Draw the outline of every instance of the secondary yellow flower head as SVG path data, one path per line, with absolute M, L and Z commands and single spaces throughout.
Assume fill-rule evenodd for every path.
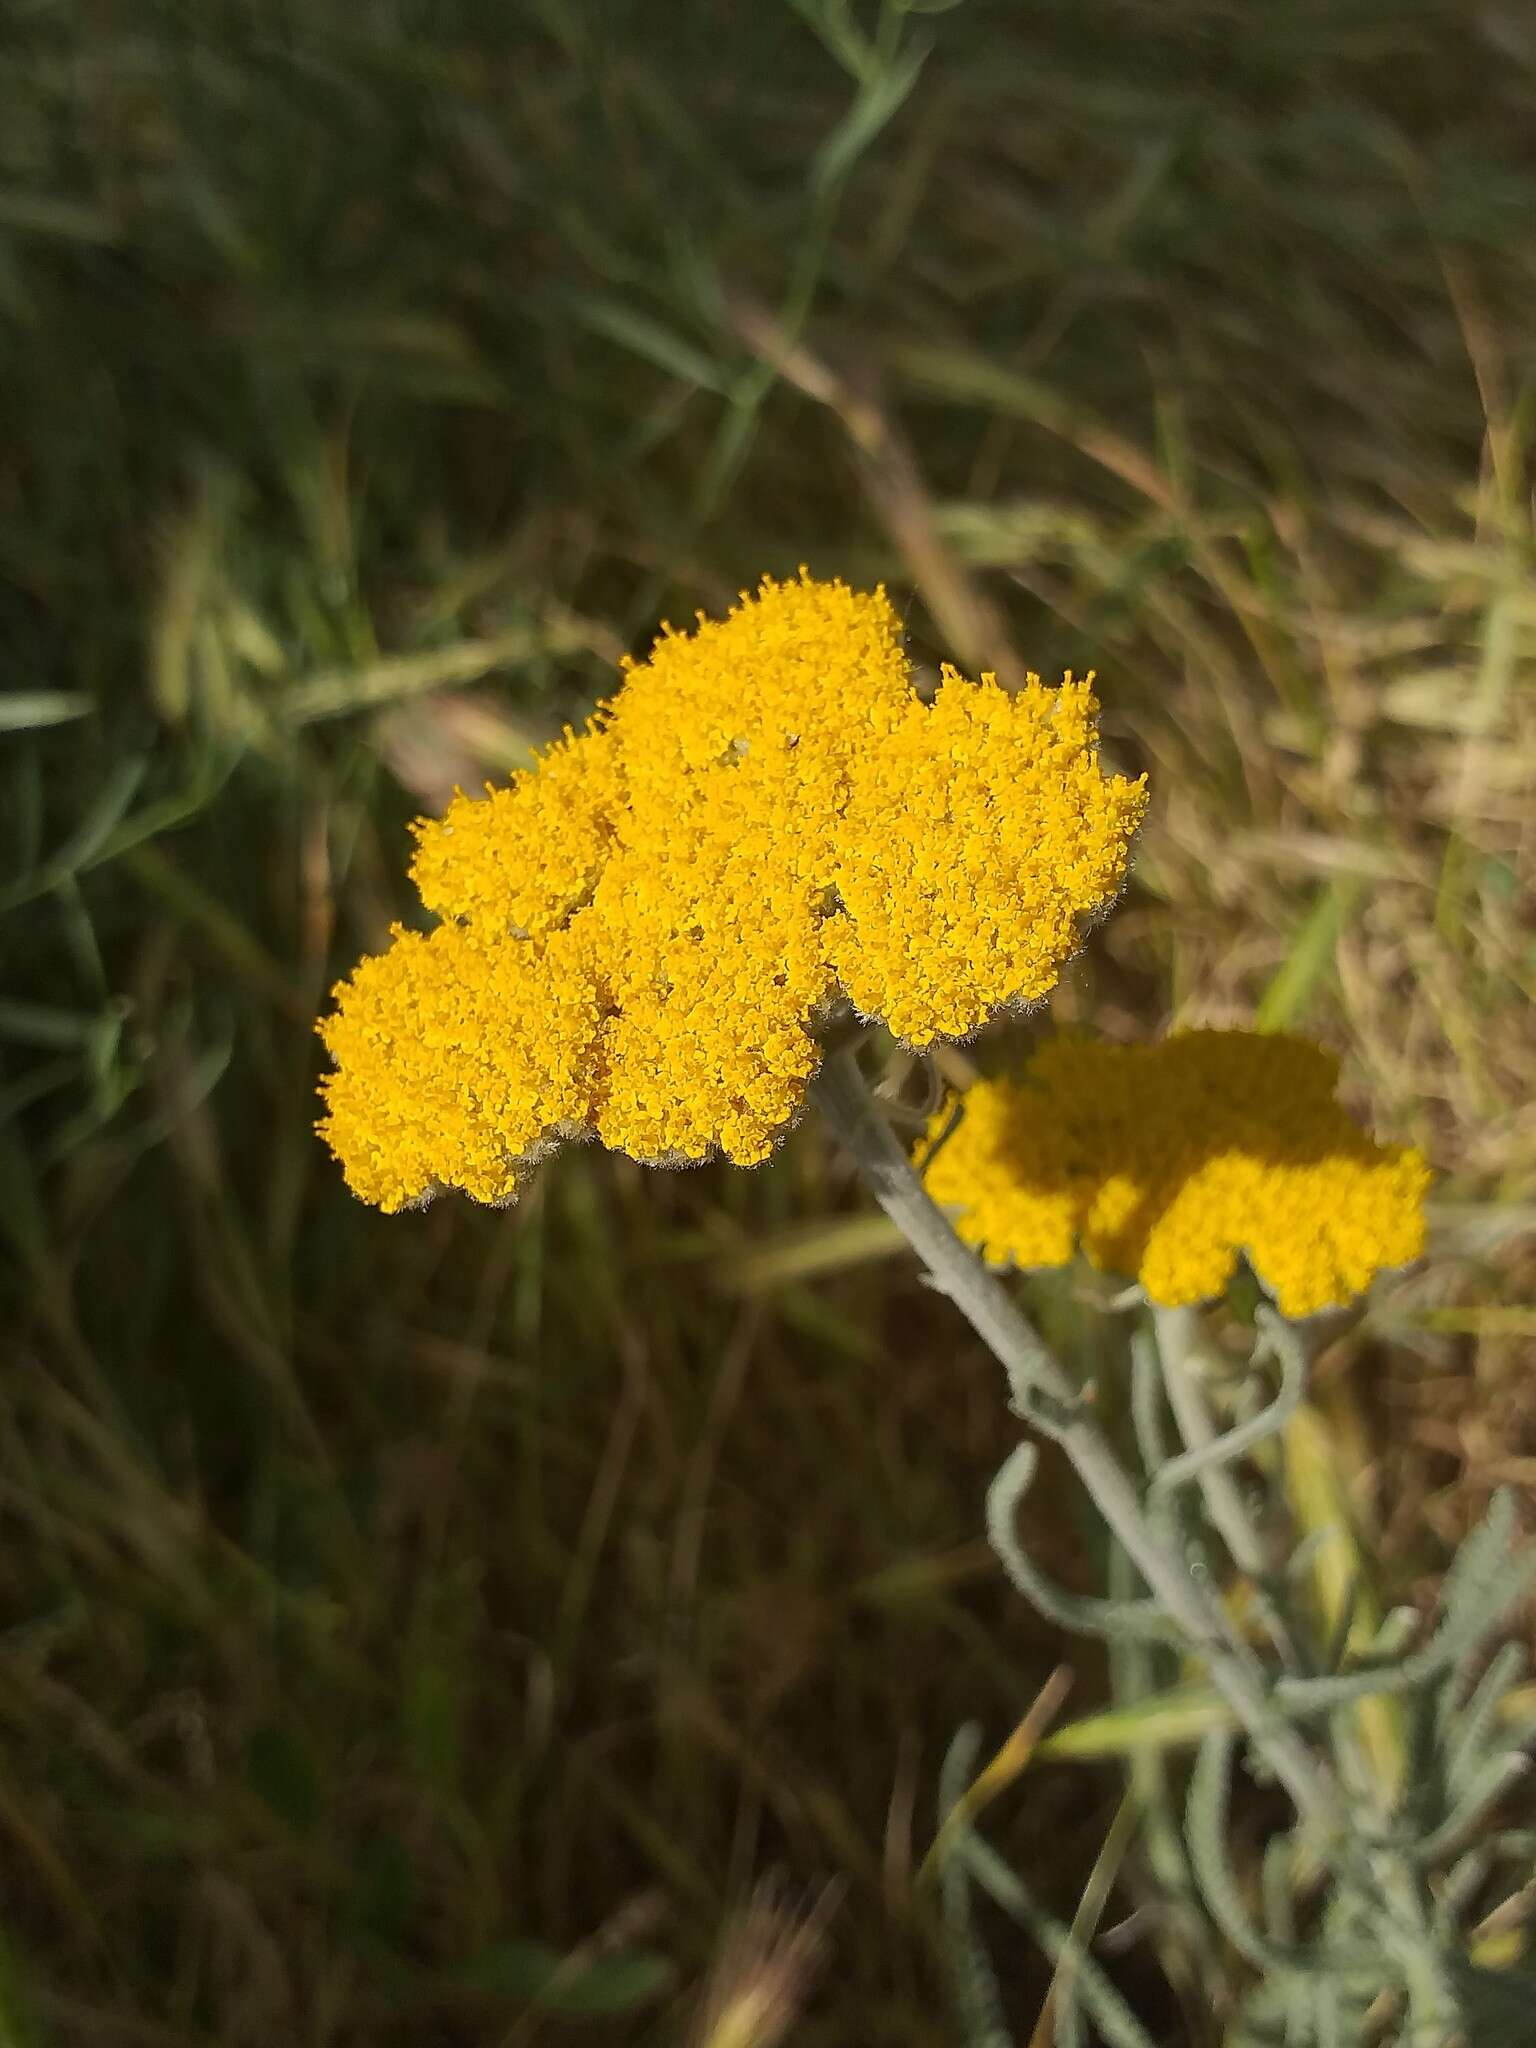
M 589 1133 L 643 1161 L 762 1160 L 797 1112 L 822 1054 L 814 1031 L 839 996 L 915 1045 L 974 1032 L 998 1009 L 1046 995 L 1089 918 L 1117 893 L 1145 799 L 1142 785 L 1100 772 L 1090 683 L 1029 684 L 1014 694 L 946 672 L 931 705 L 917 698 L 889 600 L 802 575 L 795 583 L 766 582 L 723 620 L 664 636 L 581 734 L 569 732 L 529 770 L 477 800 L 458 795 L 441 821 L 420 823 L 413 878 L 440 927 L 427 936 L 404 933 L 336 990 L 337 1009 L 319 1028 L 334 1061 L 321 1128 L 359 1196 L 393 1210 L 446 1186 L 502 1201 L 551 1140 Z
M 1335 1102 L 1338 1061 L 1320 1046 L 1289 1036 L 1197 1029 L 1151 1045 L 1115 1046 L 1062 1037 L 1038 1049 L 1020 1079 L 981 1080 L 965 1094 L 959 1127 L 933 1152 L 951 1114 L 948 1105 L 936 1115 L 916 1159 L 933 1199 L 958 1211 L 957 1230 L 994 1265 L 1064 1266 L 1078 1243 L 1096 1267 L 1136 1276 L 1150 1299 L 1165 1306 L 1191 1305 L 1223 1292 L 1242 1252 L 1285 1315 L 1302 1316 L 1345 1302 L 1365 1289 L 1378 1271 L 1409 1263 L 1422 1253 L 1428 1168 L 1417 1150 L 1378 1147 Z

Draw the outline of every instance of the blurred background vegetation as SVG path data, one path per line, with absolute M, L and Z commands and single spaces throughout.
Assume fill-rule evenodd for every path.
M 610 687 L 617 655 L 773 570 L 889 581 L 923 668 L 1099 670 L 1109 751 L 1153 780 L 1134 886 L 1061 989 L 1053 1016 L 1127 1038 L 1198 1020 L 1300 1026 L 1341 1049 L 1351 1103 L 1438 1168 L 1433 1255 L 1325 1360 L 1317 1412 L 1368 1553 L 1396 1592 L 1422 1593 L 1494 1482 L 1536 1476 L 1535 602 L 1529 461 L 1536 298 L 1536 21 L 1515 3 L 1191 0 L 869 0 L 8 0 L 0 27 L 0 724 L 0 1228 L 8 1257 L 0 1450 L 0 2042 L 173 2044 L 703 2042 L 731 1985 L 756 1983 L 805 2044 L 956 2039 L 919 1866 L 944 1745 L 968 1716 L 1002 1743 L 1062 1652 L 1003 1592 L 979 1531 L 982 1487 L 1011 1437 L 995 1368 L 909 1270 L 811 1127 L 759 1173 L 653 1174 L 593 1155 L 566 1156 L 512 1215 L 451 1201 L 393 1220 L 355 1205 L 310 1131 L 318 1051 L 309 1023 L 333 978 L 413 908 L 404 879 L 409 817 L 510 768 Z M 1115 1811 L 1114 1767 L 1037 1765 L 994 1806 L 996 1843 L 1069 1918 Z M 1114 1968 L 1172 2040 L 1205 2041 L 1198 2002 L 1177 2018 L 1144 1931 Z M 1035 1304 L 1091 1372 L 1105 1331 L 1081 1274 Z M 1063 1575 L 1092 1571 L 1064 1485 L 1035 1539 Z M 1045 1978 L 999 1942 L 1023 2041 Z M 1103 1700 L 1104 1675 L 1079 1653 L 1074 1712 Z

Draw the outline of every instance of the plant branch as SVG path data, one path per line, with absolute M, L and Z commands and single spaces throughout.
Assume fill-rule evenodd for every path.
M 1168 1399 L 1187 1450 L 1183 1457 L 1166 1462 L 1152 1480 L 1154 1493 L 1163 1493 L 1190 1477 L 1197 1477 L 1208 1514 L 1238 1570 L 1250 1580 L 1258 1609 L 1283 1664 L 1293 1673 L 1301 1669 L 1294 1639 L 1272 1596 L 1262 1541 L 1224 1456 L 1250 1446 L 1283 1422 L 1287 1395 L 1283 1394 L 1263 1416 L 1223 1437 L 1212 1418 L 1201 1382 L 1201 1361 L 1205 1348 L 1199 1315 L 1195 1309 L 1152 1306 L 1152 1316 Z M 1288 1369 L 1292 1406 L 1302 1392 L 1302 1374 Z
M 1060 1445 L 1147 1585 L 1207 1664 L 1210 1675 L 1255 1747 L 1289 1794 L 1299 1814 L 1334 1844 L 1347 1832 L 1347 1818 L 1332 1776 L 1270 1705 L 1261 1666 L 1244 1647 L 1229 1641 L 1218 1604 L 1190 1575 L 1180 1554 L 1149 1521 L 1132 1481 L 1081 1394 L 997 1278 L 985 1269 L 926 1192 L 866 1088 L 852 1049 L 830 1052 L 811 1090 L 823 1115 L 859 1167 L 875 1198 L 921 1258 L 933 1286 L 950 1297 L 1005 1368 L 1015 1413 Z

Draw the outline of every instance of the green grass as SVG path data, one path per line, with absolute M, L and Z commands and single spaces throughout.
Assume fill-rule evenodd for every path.
M 510 1217 L 455 1203 L 388 1220 L 353 1205 L 310 1133 L 318 1049 L 307 1025 L 333 977 L 403 915 L 407 818 L 517 761 L 608 687 L 617 654 L 772 569 L 889 580 L 922 664 L 1099 669 L 1112 751 L 1154 781 L 1135 884 L 1052 1007 L 1117 1035 L 1254 1015 L 1337 1043 L 1354 1103 L 1427 1147 L 1445 1176 L 1436 1257 L 1389 1298 L 1329 1413 L 1381 1476 L 1388 1567 L 1411 1582 L 1536 1439 L 1523 1359 L 1534 1287 L 1533 552 L 1527 459 L 1536 304 L 1536 47 L 1518 11 L 1349 0 L 924 10 L 380 0 L 376 6 L 18 0 L 0 93 L 0 616 L 3 620 L 0 1222 L 12 1261 L 0 1414 L 0 2040 L 19 2044 L 679 2041 L 761 1874 L 844 1884 L 798 2041 L 935 2044 L 957 2038 L 924 1899 L 915 1893 L 943 1747 L 969 1716 L 1001 1744 L 1060 1650 L 1004 1598 L 980 1536 L 980 1494 L 1009 1432 L 995 1369 L 860 1221 L 856 1191 L 809 1127 L 760 1173 L 663 1175 L 568 1155 Z M 1113 1774 L 1050 1769 L 994 1804 L 994 1838 L 1069 1919 L 1116 1810 Z M 1006 1965 L 1024 2039 L 1045 1978 Z M 1042 1305 L 1083 1343 L 1094 1326 L 1064 1289 Z M 1074 1507 L 1057 1497 L 1057 1565 L 1072 1570 Z M 1116 1967 L 1160 2011 L 1143 1949 Z

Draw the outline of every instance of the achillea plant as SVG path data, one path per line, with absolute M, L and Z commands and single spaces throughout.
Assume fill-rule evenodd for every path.
M 982 1081 L 929 1127 L 914 1171 L 845 1044 L 829 1050 L 829 1024 L 863 1016 L 919 1049 L 1039 999 L 1121 885 L 1145 790 L 1100 768 L 1088 683 L 1005 691 L 946 671 L 931 704 L 915 694 L 889 603 L 803 574 L 686 635 L 667 633 L 592 722 L 511 783 L 419 827 L 414 875 L 435 930 L 405 932 L 340 986 L 321 1033 L 334 1060 L 321 1128 L 359 1196 L 393 1211 L 452 1187 L 500 1203 L 560 1139 L 592 1136 L 643 1161 L 763 1160 L 810 1096 L 928 1270 L 1001 1361 L 1015 1417 L 1066 1454 L 1101 1517 L 1122 1591 L 1110 1599 L 1052 1586 L 1020 1545 L 1015 1520 L 1039 1454 L 1027 1437 L 1007 1455 L 988 1495 L 987 1530 L 1008 1577 L 1043 1612 L 1184 1683 L 1178 1727 L 1202 1731 L 1178 1849 L 1167 1770 L 1133 1772 L 1133 1798 L 1158 1843 L 1158 1881 L 1191 1945 L 1172 1974 L 1202 1987 L 1197 2036 L 1240 2047 L 1527 2042 L 1529 1996 L 1491 1968 L 1468 1917 L 1488 1913 L 1531 1841 L 1494 1820 L 1524 1761 L 1506 1727 L 1517 1660 L 1503 1653 L 1478 1677 L 1481 1648 L 1533 1574 L 1502 1499 L 1450 1569 L 1435 1631 L 1410 1649 L 1411 1615 L 1367 1633 L 1307 1600 L 1285 1489 L 1309 1368 L 1307 1316 L 1347 1302 L 1421 1249 L 1427 1167 L 1414 1151 L 1378 1147 L 1335 1106 L 1332 1057 L 1296 1039 L 1198 1031 L 1139 1048 L 1047 1043 L 1016 1081 Z M 1059 2042 L 1085 2041 L 1084 2013 L 1115 2048 L 1153 2048 L 1152 2037 L 1078 1936 L 1044 1910 L 974 1831 L 965 1730 L 945 1766 L 933 1857 L 973 2040 L 1002 2040 L 1000 1998 L 968 1913 L 979 1885 L 1042 1945 L 1059 1967 L 1050 2023 Z M 1132 1315 L 1128 1425 L 1112 1435 L 1086 1387 L 1045 1345 L 994 1267 L 1063 1265 L 1075 1249 L 1137 1281 L 1111 1312 Z M 1238 1755 L 1284 1792 L 1292 1817 L 1267 1842 L 1257 1887 L 1232 1865 L 1227 1815 Z M 1200 1305 L 1221 1297 L 1243 1255 L 1271 1293 L 1244 1363 L 1218 1350 Z

